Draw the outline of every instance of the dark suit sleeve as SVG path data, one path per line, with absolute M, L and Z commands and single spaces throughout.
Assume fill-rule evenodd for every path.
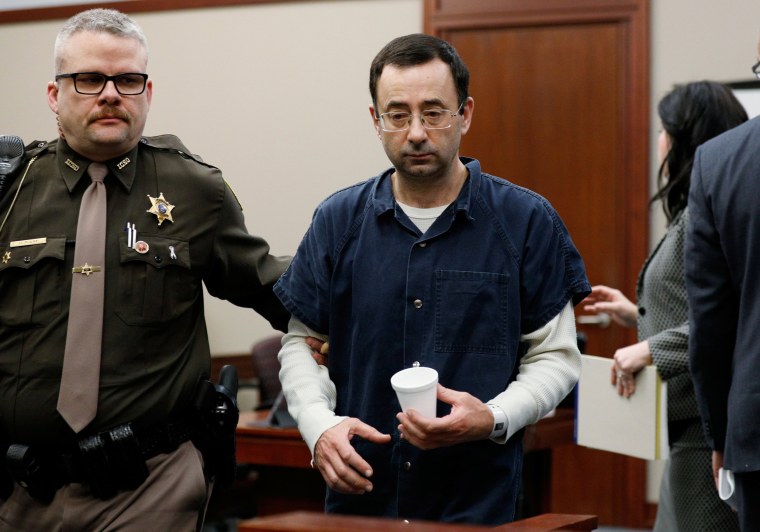
M 689 196 L 690 219 L 687 228 L 684 265 L 689 305 L 690 330 L 689 349 L 689 361 L 699 408 L 704 423 L 706 436 L 713 449 L 722 451 L 725 443 L 727 420 L 727 408 L 733 353 L 736 340 L 736 297 L 731 281 L 730 272 L 721 247 L 720 237 L 716 224 L 716 214 L 720 214 L 716 201 L 715 188 L 710 185 L 717 177 L 713 168 L 717 168 L 717 164 L 711 164 L 711 154 L 700 148 L 696 153 Z

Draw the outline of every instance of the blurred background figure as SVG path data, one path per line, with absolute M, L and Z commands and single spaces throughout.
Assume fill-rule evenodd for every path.
M 618 389 L 618 393 L 627 397 L 635 393 L 637 372 L 653 363 L 663 379 L 668 382 L 668 419 L 670 458 L 665 464 L 654 531 L 724 531 L 739 530 L 736 514 L 719 497 L 712 477 L 711 450 L 704 437 L 688 364 L 688 306 L 683 264 L 684 235 L 689 216 L 687 205 L 692 166 L 697 147 L 706 141 L 746 121 L 747 114 L 730 89 L 720 83 L 701 81 L 677 86 L 658 103 L 658 114 L 662 125 L 658 141 L 659 168 L 658 189 L 650 203 L 661 201 L 668 223 L 667 232 L 643 265 L 637 284 L 637 305 L 630 301 L 620 290 L 601 285 L 594 286 L 584 305 L 584 310 L 595 313 L 608 313 L 617 324 L 638 328 L 638 343 L 618 349 L 612 358 L 611 381 Z

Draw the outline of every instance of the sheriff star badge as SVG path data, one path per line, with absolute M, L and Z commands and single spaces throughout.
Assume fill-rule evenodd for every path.
M 173 223 L 173 219 L 171 213 L 175 206 L 171 204 L 167 201 L 162 193 L 160 193 L 159 197 L 155 198 L 149 195 L 148 196 L 151 203 L 151 208 L 146 211 L 156 216 L 158 221 L 159 226 L 166 220 Z

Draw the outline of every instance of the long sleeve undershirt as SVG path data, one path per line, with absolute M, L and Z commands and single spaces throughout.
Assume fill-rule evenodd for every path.
M 522 428 L 539 420 L 553 410 L 562 399 L 570 392 L 580 376 L 581 358 L 578 351 L 573 306 L 569 301 L 562 311 L 545 325 L 534 332 L 520 336 L 522 341 L 528 343 L 527 351 L 520 361 L 516 380 L 510 383 L 504 391 L 486 402 L 497 405 L 507 415 L 508 431 L 494 442 L 502 443 Z M 311 350 L 304 340 L 309 336 L 326 339 L 326 337 L 310 329 L 296 318 L 291 318 L 287 334 L 283 338 L 283 346 L 279 354 L 281 366 L 280 377 L 290 413 L 297 422 L 298 427 L 312 454 L 316 443 L 324 431 L 341 422 L 346 417 L 336 415 L 334 411 L 336 403 L 336 386 L 330 379 L 327 367 L 318 365 L 311 356 Z

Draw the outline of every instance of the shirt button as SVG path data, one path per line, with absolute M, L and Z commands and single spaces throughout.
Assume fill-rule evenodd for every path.
M 411 463 L 407 461 L 408 462 L 404 462 L 403 467 L 403 468 L 405 471 L 409 471 L 411 468 Z
M 422 308 L 423 304 L 422 300 L 418 299 L 416 299 L 413 303 L 416 309 Z
M 639 307 L 638 311 L 639 315 L 644 316 L 646 313 L 646 309 L 643 307 Z
M 29 256 L 25 256 L 23 260 L 25 262 L 23 263 L 29 264 L 31 261 L 31 257 Z
M 157 263 L 161 263 L 162 261 L 162 257 L 158 255 L 154 256 L 154 261 Z
M 418 247 L 425 248 L 427 246 L 427 242 L 422 242 L 418 244 L 420 246 Z

